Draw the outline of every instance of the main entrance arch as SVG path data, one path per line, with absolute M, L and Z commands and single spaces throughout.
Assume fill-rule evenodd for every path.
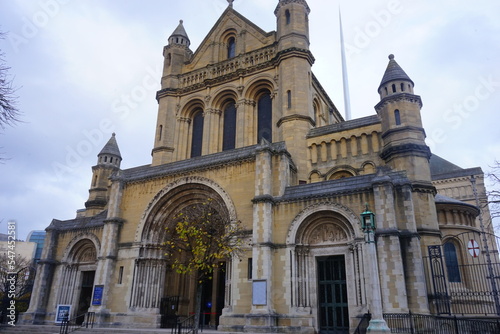
M 168 318 L 172 316 L 189 316 L 195 311 L 195 293 L 198 282 L 190 275 L 181 275 L 170 269 L 165 258 L 163 245 L 168 237 L 166 229 L 174 222 L 173 218 L 189 206 L 195 206 L 210 199 L 221 216 L 228 217 L 228 221 L 232 222 L 236 220 L 234 207 L 227 193 L 219 186 L 208 179 L 197 177 L 187 177 L 170 184 L 157 194 L 148 206 L 138 229 L 136 236 L 137 241 L 140 245 L 139 256 L 135 263 L 134 278 L 130 303 L 131 311 L 162 312 L 163 317 L 161 324 L 167 326 L 170 322 Z M 202 304 L 202 310 L 205 314 L 205 324 L 217 325 L 224 303 L 224 297 L 226 288 L 225 281 L 225 268 L 230 265 L 226 263 L 221 270 L 214 273 L 212 281 L 205 286 Z

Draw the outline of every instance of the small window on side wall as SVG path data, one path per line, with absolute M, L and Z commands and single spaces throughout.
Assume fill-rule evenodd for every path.
M 394 112 L 395 122 L 396 125 L 401 125 L 400 112 L 397 108 Z
M 457 252 L 455 246 L 452 242 L 448 241 L 443 245 L 445 261 L 448 275 L 449 282 L 461 282 L 460 268 L 459 267 Z
M 228 59 L 231 58 L 235 57 L 236 47 L 235 39 L 234 37 L 230 37 L 228 40 L 227 45 L 227 55 Z

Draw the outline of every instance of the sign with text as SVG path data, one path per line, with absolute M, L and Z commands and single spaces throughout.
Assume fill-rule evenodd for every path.
M 92 300 L 92 304 L 93 306 L 97 306 L 101 305 L 102 301 L 102 297 L 103 293 L 104 285 L 97 285 L 94 287 L 94 291 Z
M 71 305 L 68 305 L 58 304 L 56 310 L 56 314 L 55 323 L 58 324 L 62 323 L 65 317 L 66 317 L 66 320 L 68 320 L 70 316 L 71 312 Z

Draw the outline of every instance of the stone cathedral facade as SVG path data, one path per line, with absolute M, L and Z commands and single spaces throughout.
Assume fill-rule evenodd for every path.
M 164 64 L 161 87 L 157 94 L 158 112 L 151 164 L 128 169 L 120 169 L 122 158 L 115 133 L 103 148 L 92 171 L 88 200 L 73 220 L 53 220 L 49 226 L 30 307 L 23 316 L 24 322 L 53 323 L 57 305 L 72 305 L 71 317 L 89 311 L 96 312 L 99 326 L 160 327 L 169 316 L 189 316 L 194 310 L 195 281 L 169 270 L 164 257 L 165 230 L 174 214 L 188 205 L 211 198 L 219 203 L 230 221 L 240 221 L 244 229 L 242 255 L 228 259 L 204 287 L 203 306 L 204 322 L 225 331 L 296 332 L 304 333 L 353 332 L 361 316 L 370 310 L 370 289 L 380 288 L 384 313 L 436 313 L 431 280 L 425 269 L 429 246 L 443 247 L 449 237 L 466 231 L 478 233 L 480 211 L 475 204 L 470 176 L 474 176 L 480 199 L 484 200 L 483 174 L 480 168 L 462 169 L 432 154 L 427 146 L 421 118 L 422 99 L 414 90 L 414 83 L 390 54 L 387 69 L 380 69 L 379 101 L 372 116 L 345 121 L 311 70 L 315 60 L 309 48 L 308 5 L 305 0 L 279 0 L 275 11 L 277 31 L 265 32 L 232 8 L 231 2 L 194 53 L 181 20 L 163 50 Z M 371 287 L 367 267 L 369 263 L 360 216 L 367 206 L 376 216 L 376 243 L 380 287 Z M 453 246 L 459 262 L 467 253 L 467 247 L 458 243 Z

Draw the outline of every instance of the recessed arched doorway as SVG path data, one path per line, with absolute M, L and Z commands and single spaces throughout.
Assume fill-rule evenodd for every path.
M 366 304 L 362 286 L 364 278 L 364 271 L 361 261 L 363 254 L 363 241 L 360 231 L 355 227 L 359 222 L 358 217 L 345 207 L 336 203 L 318 203 L 303 210 L 292 223 L 287 240 L 290 245 L 292 280 L 292 306 L 296 312 L 311 314 L 316 332 L 326 334 L 332 333 L 347 334 L 354 323 L 353 319 Z
M 161 316 L 160 327 L 170 327 L 178 318 L 193 315 L 196 309 L 196 288 L 199 283 L 193 275 L 187 274 L 180 274 L 171 268 L 165 256 L 164 243 L 170 237 L 166 229 L 173 224 L 173 218 L 188 207 L 196 206 L 209 200 L 213 203 L 218 215 L 225 217 L 228 222 L 235 221 L 234 212 L 234 207 L 225 192 L 208 180 L 200 178 L 190 178 L 178 181 L 164 188 L 149 205 L 144 215 L 143 220 L 138 232 L 140 243 L 139 258 L 136 260 L 130 305 L 131 311 L 137 311 L 145 309 L 159 309 Z M 230 271 L 230 261 L 221 261 L 220 267 L 215 270 L 211 279 L 203 283 L 203 289 L 200 321 L 206 326 L 217 326 L 223 309 L 227 304 L 226 294 L 227 286 L 226 274 Z
M 97 250 L 99 246 L 99 241 L 95 236 L 91 235 L 86 236 L 82 235 L 75 238 L 70 244 L 67 249 L 61 265 L 59 282 L 61 282 L 57 300 L 57 304 L 71 305 L 72 310 L 70 316 L 72 319 L 76 319 L 77 323 L 82 323 L 85 315 L 91 305 L 95 274 L 97 266 Z

